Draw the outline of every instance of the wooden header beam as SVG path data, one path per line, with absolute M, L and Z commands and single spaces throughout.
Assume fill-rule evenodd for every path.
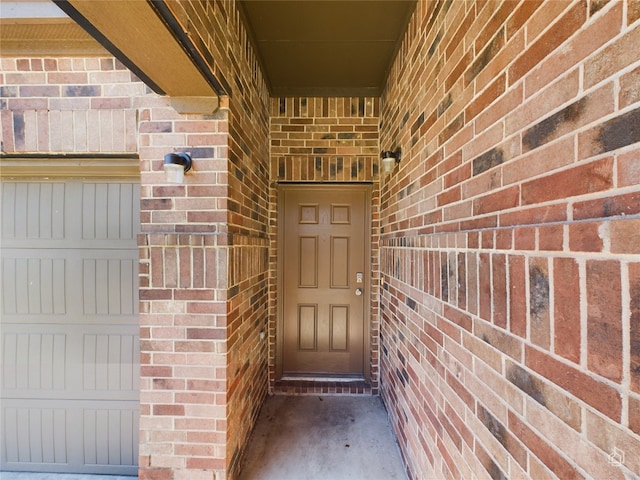
M 177 97 L 196 97 L 200 99 L 199 105 L 205 105 L 208 111 L 182 113 L 212 113 L 217 107 L 218 97 L 221 92 L 210 72 L 203 72 L 203 67 L 195 64 L 202 59 L 194 59 L 188 52 L 185 45 L 181 44 L 180 38 L 185 32 L 172 32 L 171 28 L 177 28 L 175 21 L 170 28 L 151 2 L 142 0 L 54 0 L 57 5 L 151 88 L 157 93 Z M 207 97 L 210 101 L 201 101 Z

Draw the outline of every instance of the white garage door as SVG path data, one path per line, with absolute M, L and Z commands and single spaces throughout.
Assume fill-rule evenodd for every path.
M 3 181 L 1 187 L 1 315 L 1 470 L 22 471 L 137 474 L 139 399 L 138 262 L 136 238 L 139 228 L 139 185 L 135 183 L 116 183 L 73 180 L 53 182 Z

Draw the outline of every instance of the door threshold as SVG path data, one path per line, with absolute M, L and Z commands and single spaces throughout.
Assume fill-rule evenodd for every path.
M 313 376 L 302 377 L 294 376 L 285 376 L 280 379 L 275 381 L 272 392 L 281 395 L 309 395 L 313 394 L 330 395 L 378 395 L 377 388 L 373 389 L 371 384 L 366 381 L 363 377 L 329 377 L 325 376 L 321 377 Z
M 293 381 L 316 382 L 363 382 L 365 381 L 363 376 L 292 376 L 288 376 L 284 375 L 286 376 L 281 377 L 280 381 Z

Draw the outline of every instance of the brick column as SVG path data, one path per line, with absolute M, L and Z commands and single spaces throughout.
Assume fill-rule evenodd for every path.
M 139 238 L 140 254 L 141 389 L 140 394 L 140 479 L 180 480 L 219 479 L 226 477 L 227 387 L 227 266 L 226 195 L 228 127 L 227 112 L 222 110 L 212 116 L 180 115 L 170 108 L 168 99 L 153 98 L 140 110 L 141 212 L 142 233 Z M 193 158 L 193 166 L 182 185 L 164 184 L 163 156 L 172 151 L 189 151 Z

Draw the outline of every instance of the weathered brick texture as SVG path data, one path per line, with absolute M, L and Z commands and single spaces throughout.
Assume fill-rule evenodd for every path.
M 441 2 L 419 2 L 381 100 L 381 145 L 399 145 L 404 151 L 398 173 L 381 183 L 380 269 L 385 283 L 381 298 L 381 391 L 390 412 L 411 478 L 466 478 L 474 476 L 548 478 L 558 477 L 615 478 L 639 474 L 637 350 L 637 276 L 640 136 L 637 79 L 639 64 L 637 10 L 633 1 L 499 2 Z M 620 466 L 610 459 L 612 452 L 625 452 Z
M 209 66 L 229 96 L 222 99 L 222 109 L 212 115 L 180 115 L 160 103 L 141 110 L 140 147 L 143 193 L 143 231 L 149 232 L 142 248 L 151 260 L 151 296 L 168 289 L 172 307 L 181 309 L 168 313 L 166 331 L 162 315 L 162 299 L 149 301 L 149 320 L 161 324 L 151 334 L 166 332 L 173 340 L 170 351 L 194 363 L 187 368 L 172 372 L 172 380 L 185 378 L 187 386 L 170 384 L 171 398 L 165 409 L 173 424 L 170 428 L 182 430 L 185 436 L 178 441 L 155 440 L 152 436 L 165 428 L 157 425 L 159 414 L 152 409 L 141 432 L 150 436 L 145 445 L 150 461 L 141 465 L 141 478 L 154 478 L 164 470 L 164 462 L 171 464 L 171 478 L 237 478 L 248 439 L 268 389 L 268 342 L 260 334 L 267 334 L 269 293 L 268 264 L 269 187 L 268 102 L 267 90 L 236 6 L 226 2 L 194 3 L 180 0 L 169 5 L 175 18 L 206 53 L 211 62 Z M 194 159 L 193 171 L 186 174 L 184 185 L 168 187 L 163 181 L 162 158 L 168 151 L 189 151 Z M 174 272 L 171 285 L 162 285 L 153 273 L 155 264 L 166 274 Z M 154 353 L 153 342 L 148 365 L 154 366 L 165 358 Z M 152 247 L 157 234 L 164 238 L 163 249 Z M 158 339 L 160 351 L 164 351 L 163 339 Z
M 0 113 L 2 121 L 2 151 L 9 154 L 34 154 L 90 154 L 137 153 L 138 146 L 135 98 L 149 95 L 150 90 L 114 58 L 29 58 L 2 57 L 0 61 L 2 80 L 0 90 Z

